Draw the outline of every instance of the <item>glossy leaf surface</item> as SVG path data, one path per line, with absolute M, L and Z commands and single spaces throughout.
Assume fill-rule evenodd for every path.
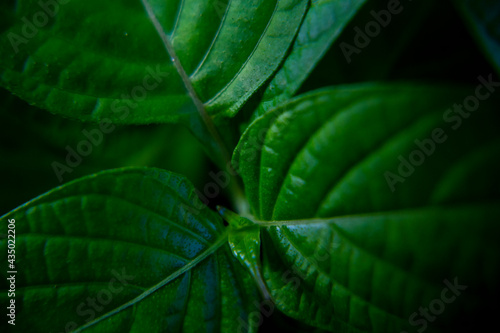
M 446 312 L 439 311 L 437 322 L 426 320 L 428 331 L 447 331 L 487 323 L 491 304 L 485 300 L 486 295 L 499 295 L 499 289 L 495 283 L 500 277 L 497 236 L 500 213 L 500 180 L 497 174 L 500 137 L 495 127 L 499 119 L 492 106 L 497 99 L 491 95 L 474 112 L 464 108 L 466 119 L 453 110 L 453 105 L 461 103 L 476 90 L 404 84 L 346 86 L 328 89 L 301 96 L 257 119 L 245 133 L 235 153 L 234 159 L 242 175 L 254 214 L 269 231 L 263 233 L 265 278 L 279 309 L 292 317 L 335 332 L 383 332 L 416 331 L 424 326 L 418 311 L 441 297 L 441 291 L 448 287 L 445 281 L 467 286 L 468 290 L 446 305 Z
M 261 252 L 260 227 L 250 220 L 244 217 L 241 217 L 233 212 L 221 207 L 218 212 L 229 222 L 228 241 L 234 256 L 238 259 L 243 266 L 246 267 L 253 277 L 256 283 L 260 287 L 262 295 L 265 299 L 269 299 L 269 294 L 262 277 L 260 260 Z
M 143 332 L 145 327 L 150 331 L 189 332 L 206 332 L 235 331 L 246 322 L 249 312 L 254 310 L 250 300 L 258 299 L 259 295 L 254 283 L 231 253 L 227 241 L 227 234 L 218 215 L 201 204 L 190 183 L 180 176 L 155 169 L 138 169 L 130 168 L 104 172 L 72 182 L 37 198 L 2 217 L 1 234 L 7 234 L 7 220 L 15 219 L 16 231 L 16 331 L 40 332 L 73 330 L 95 332 Z M 7 239 L 1 239 L 0 244 L 2 262 L 7 260 Z M 4 269 L 1 285 L 4 290 L 8 287 Z M 11 328 L 4 320 L 1 325 L 4 329 Z M 2 293 L 2 305 L 7 298 L 7 293 Z
M 191 0 L 167 1 L 161 0 L 100 2 L 92 0 L 62 1 L 54 6 L 42 6 L 36 0 L 23 0 L 2 5 L 0 33 L 1 84 L 30 103 L 68 117 L 97 121 L 108 118 L 117 123 L 140 124 L 183 121 L 187 123 L 202 110 L 211 115 L 234 115 L 245 101 L 271 76 L 283 59 L 296 34 L 307 8 L 307 0 L 277 0 L 233 1 Z
M 315 66 L 335 40 L 341 33 L 343 29 L 360 8 L 367 0 L 360 0 L 348 1 L 342 0 L 313 0 L 298 33 L 289 55 L 266 89 L 261 103 L 255 113 L 259 116 L 295 94 Z

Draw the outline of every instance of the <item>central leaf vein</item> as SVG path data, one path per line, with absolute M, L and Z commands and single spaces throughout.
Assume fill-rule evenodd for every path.
M 184 273 L 189 271 L 198 264 L 216 251 L 225 244 L 228 235 L 226 231 L 216 242 L 185 265 L 165 278 L 165 279 L 148 289 L 137 297 L 127 302 L 113 310 L 78 328 L 75 332 L 80 332 L 132 306 L 136 306 L 141 301 L 169 283 Z
M 181 78 L 186 89 L 206 127 L 213 138 L 221 150 L 226 165 L 230 160 L 230 156 L 226 147 L 211 118 L 208 114 L 204 105 L 200 99 L 193 86 L 177 55 L 173 46 L 167 35 L 165 33 L 161 24 L 158 20 L 148 0 L 141 0 L 149 17 L 158 33 L 173 64 Z

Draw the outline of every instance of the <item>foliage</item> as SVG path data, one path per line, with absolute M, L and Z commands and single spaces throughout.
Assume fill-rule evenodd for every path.
M 0 101 L 2 174 L 0 244 L 2 303 L 10 307 L 0 326 L 3 332 L 248 332 L 286 331 L 301 332 L 479 332 L 494 324 L 500 293 L 500 244 L 496 237 L 500 230 L 499 123 L 500 6 L 493 0 L 454 0 L 449 2 L 380 0 L 123 0 L 106 2 L 91 0 L 10 0 L 0 4 Z

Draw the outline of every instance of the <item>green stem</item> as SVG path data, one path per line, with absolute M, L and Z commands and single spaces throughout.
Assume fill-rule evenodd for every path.
M 211 117 L 208 114 L 204 104 L 200 99 L 193 86 L 177 55 L 173 46 L 168 37 L 165 33 L 152 8 L 148 0 L 142 0 L 143 5 L 148 15 L 160 37 L 173 64 L 182 80 L 185 87 L 194 104 L 203 123 L 217 146 L 223 161 L 223 165 L 224 165 L 232 170 L 229 170 L 230 182 L 229 189 L 233 196 L 233 203 L 238 211 L 242 213 L 248 211 L 248 206 L 242 189 L 237 178 L 233 176 L 234 172 L 231 165 L 231 157 L 227 148 Z

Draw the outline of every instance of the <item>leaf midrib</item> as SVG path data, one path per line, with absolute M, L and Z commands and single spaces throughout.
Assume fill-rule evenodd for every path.
M 464 209 L 481 208 L 481 207 L 497 205 L 499 199 L 495 199 L 484 203 L 474 203 L 466 205 L 462 204 L 453 204 L 431 205 L 413 209 L 407 209 L 368 213 L 348 215 L 323 219 L 319 218 L 296 220 L 268 221 L 257 220 L 253 221 L 260 226 L 269 229 L 273 227 L 281 228 L 285 227 L 286 232 L 294 233 L 286 227 L 291 226 L 306 226 L 312 224 L 331 224 L 339 236 L 356 248 L 378 261 L 385 263 L 402 272 L 430 286 L 437 285 L 434 281 L 427 280 L 423 277 L 412 273 L 399 266 L 394 263 L 371 252 L 347 236 L 343 230 L 336 225 L 337 222 L 347 221 L 353 219 L 358 220 L 368 218 L 374 218 L 392 215 L 411 215 L 417 213 L 423 213 L 426 211 L 444 211 L 454 207 Z M 303 255 L 299 248 L 296 244 L 292 244 L 297 250 L 300 253 L 306 258 L 308 257 Z M 287 239 L 290 243 L 294 242 L 287 236 Z M 327 276 L 330 274 L 322 272 Z M 315 267 L 320 270 L 316 265 Z
M 205 106 L 197 94 L 189 77 L 183 67 L 168 37 L 165 33 L 161 24 L 158 20 L 148 0 L 141 0 L 151 21 L 152 22 L 162 41 L 173 65 L 176 69 L 183 82 L 184 85 L 207 129 L 217 145 L 218 145 L 223 156 L 224 162 L 227 165 L 230 161 L 230 155 L 226 146 L 215 126 L 214 122 L 207 112 Z M 178 10 L 176 20 L 177 20 L 180 14 Z
M 152 294 L 172 281 L 184 273 L 189 271 L 198 264 L 209 256 L 215 253 L 220 247 L 224 245 L 227 240 L 227 231 L 225 231 L 211 246 L 202 252 L 192 260 L 182 267 L 168 276 L 163 280 L 148 289 L 140 295 L 111 311 L 80 327 L 73 332 L 81 332 L 86 329 L 132 306 L 134 306 L 145 298 Z

